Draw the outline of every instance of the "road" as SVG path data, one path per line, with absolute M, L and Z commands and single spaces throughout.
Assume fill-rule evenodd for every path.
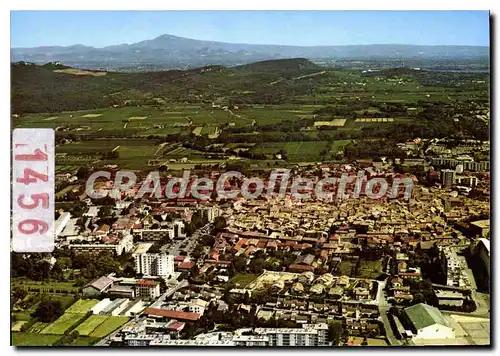
M 174 240 L 169 244 L 162 246 L 160 250 L 163 252 L 167 252 L 172 255 L 177 256 L 181 254 L 181 252 L 186 252 L 188 256 L 190 255 L 196 246 L 198 240 L 201 236 L 210 234 L 212 230 L 212 225 L 213 224 L 209 223 L 194 232 L 190 237 L 183 239 Z
M 176 291 L 180 289 L 188 286 L 189 284 L 187 280 L 182 280 L 171 287 L 163 294 L 153 303 L 150 306 L 150 308 L 160 308 L 166 298 L 172 296 Z
M 388 303 L 385 289 L 387 281 L 387 279 L 384 281 L 379 281 L 379 287 L 377 293 L 376 301 L 378 305 L 379 309 L 379 316 L 378 320 L 382 321 L 383 324 L 386 331 L 386 337 L 390 345 L 397 346 L 402 345 L 401 341 L 395 335 L 387 314 L 391 306 L 392 305 Z

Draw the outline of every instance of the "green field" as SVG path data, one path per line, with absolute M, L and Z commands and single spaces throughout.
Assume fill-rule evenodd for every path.
M 330 152 L 334 154 L 338 151 L 343 149 L 343 148 L 353 142 L 351 141 L 353 140 L 335 140 L 332 144 L 330 148 Z
M 41 282 L 33 281 L 22 278 L 13 278 L 11 281 L 12 288 L 21 288 L 27 291 L 33 291 L 49 293 L 62 293 L 66 292 L 71 293 L 75 293 L 81 288 L 73 286 L 73 282 Z
M 128 317 L 116 316 L 110 316 L 103 322 L 94 329 L 90 336 L 93 337 L 101 338 L 106 336 L 126 323 L 129 319 Z
M 22 326 L 28 322 L 29 321 L 18 321 L 14 322 L 11 328 L 11 331 L 17 332 L 21 331 Z
M 360 260 L 359 265 L 357 276 L 357 277 L 362 278 L 377 279 L 375 278 L 379 277 L 382 272 L 382 261 L 380 260 L 371 261 L 367 260 Z
M 244 273 L 239 273 L 232 277 L 230 281 L 231 283 L 238 284 L 240 289 L 245 287 L 252 282 L 259 276 L 257 275 L 250 274 Z
M 43 334 L 52 334 L 61 335 L 72 328 L 74 326 L 81 322 L 86 316 L 86 314 L 71 313 L 66 312 L 62 316 L 42 330 L 40 333 Z
M 32 333 L 39 333 L 49 325 L 50 325 L 49 323 L 37 322 L 35 323 L 34 323 L 28 331 Z
M 250 152 L 268 155 L 275 155 L 283 148 L 286 152 L 288 161 L 316 161 L 320 159 L 320 152 L 327 148 L 327 141 L 306 141 L 304 142 L 268 142 L 259 144 L 253 147 Z
M 70 158 L 57 156 L 56 161 L 70 162 L 74 164 L 84 164 L 84 160 L 88 158 L 94 161 L 103 159 L 103 153 L 107 153 L 114 151 L 118 153 L 118 158 L 106 160 L 106 158 L 101 162 L 111 164 L 117 164 L 122 167 L 134 168 L 146 166 L 149 159 L 155 158 L 157 154 L 161 154 L 161 148 L 157 146 L 155 140 L 141 139 L 131 139 L 127 140 L 121 139 L 95 139 L 97 140 L 79 141 L 58 145 L 56 148 L 56 154 L 64 153 L 69 155 Z M 76 160 L 81 158 L 83 160 Z
M 267 105 L 262 107 L 247 108 L 239 110 L 237 113 L 251 120 L 255 120 L 257 125 L 277 124 L 285 120 L 297 120 L 303 118 L 311 118 L 315 108 L 310 107 L 283 105 L 280 106 L 276 105 Z
M 94 344 L 98 341 L 99 341 L 99 338 L 98 338 L 80 336 L 77 338 L 70 344 L 68 346 L 82 347 L 86 346 L 90 346 Z
M 35 333 L 14 332 L 12 335 L 12 345 L 17 346 L 50 346 L 56 342 L 60 337 L 59 335 L 46 335 Z
M 69 308 L 66 311 L 66 313 L 73 313 L 84 314 L 88 312 L 94 306 L 99 302 L 99 300 L 93 299 L 81 299 L 76 302 Z
M 110 317 L 106 316 L 96 315 L 92 315 L 82 323 L 75 329 L 80 335 L 85 336 L 89 336 L 94 330 L 97 327 L 107 319 Z

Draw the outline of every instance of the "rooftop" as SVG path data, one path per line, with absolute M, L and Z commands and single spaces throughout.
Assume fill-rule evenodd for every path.
M 417 330 L 420 329 L 437 324 L 445 326 L 449 326 L 448 322 L 444 318 L 440 311 L 436 308 L 423 303 L 420 303 L 404 309 L 404 312 L 407 316 L 413 325 Z

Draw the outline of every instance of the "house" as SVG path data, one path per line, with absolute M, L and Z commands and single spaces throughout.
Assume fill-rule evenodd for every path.
M 83 290 L 83 294 L 86 296 L 97 296 L 104 293 L 110 288 L 113 286 L 114 280 L 111 278 L 107 276 L 102 276 L 84 286 Z
M 201 315 L 203 315 L 205 310 L 207 307 L 209 303 L 209 302 L 206 301 L 201 299 L 193 299 L 188 306 L 188 308 L 189 312 L 194 313 Z

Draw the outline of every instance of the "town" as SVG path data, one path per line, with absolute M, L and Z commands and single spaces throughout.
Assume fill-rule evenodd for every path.
M 185 198 L 157 198 L 153 193 L 134 198 L 140 188 L 140 182 L 112 198 L 110 194 L 98 199 L 91 199 L 82 194 L 78 203 L 57 211 L 56 232 L 57 248 L 51 256 L 31 255 L 13 260 L 15 316 L 31 306 L 22 299 L 37 290 L 58 296 L 41 302 L 35 313 L 41 313 L 45 321 L 19 321 L 23 330 L 49 336 L 54 332 L 68 338 L 69 344 L 83 338 L 91 340 L 96 345 L 149 346 L 292 346 L 489 345 L 489 255 L 489 165 L 488 161 L 476 162 L 469 154 L 484 146 L 484 142 L 464 141 L 439 156 L 435 153 L 450 145 L 448 141 L 415 139 L 399 146 L 414 152 L 428 146 L 420 159 L 363 161 L 345 163 L 296 166 L 292 173 L 305 177 L 339 177 L 363 169 L 367 179 L 376 177 L 388 180 L 410 178 L 414 183 L 410 198 L 404 198 L 403 189 L 397 197 L 387 193 L 376 199 L 368 197 L 365 188 L 358 197 L 350 197 L 355 185 L 347 185 L 345 196 L 323 199 L 313 196 L 306 201 L 293 199 L 289 186 L 284 195 L 262 195 L 255 199 L 227 199 L 215 195 L 201 200 L 189 196 L 191 183 Z M 91 171 L 69 177 L 61 174 L 58 179 L 84 185 Z M 224 173 L 207 168 L 192 176 L 214 179 Z M 65 310 L 58 298 L 63 296 L 75 303 Z M 113 190 L 113 181 L 99 184 L 100 191 Z M 229 189 L 241 186 L 242 180 L 232 179 Z M 52 280 L 39 286 L 30 280 Z M 269 171 L 260 171 L 262 179 L 268 178 Z M 117 169 L 109 168 L 110 177 L 116 175 Z M 74 286 L 57 288 L 75 281 Z
M 141 11 L 11 12 L 10 115 L 12 139 L 10 325 L 13 347 L 246 347 L 389 348 L 420 347 L 491 348 L 491 262 L 492 150 L 490 12 L 480 11 Z

